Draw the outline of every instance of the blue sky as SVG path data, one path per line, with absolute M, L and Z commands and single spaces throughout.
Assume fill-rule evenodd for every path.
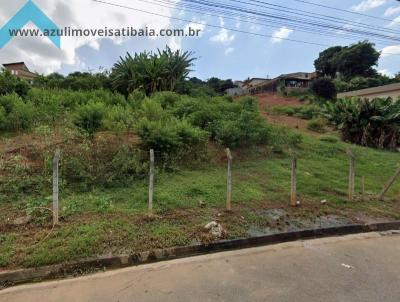
M 63 47 L 72 49 L 64 49 L 62 55 L 58 54 L 56 49 L 42 48 L 37 45 L 46 41 L 34 42 L 30 39 L 22 42 L 33 44 L 23 45 L 21 41 L 13 41 L 8 48 L 0 50 L 0 61 L 28 60 L 34 69 L 45 73 L 57 71 L 65 74 L 77 70 L 96 70 L 100 67 L 111 68 L 118 58 L 126 53 L 161 48 L 168 44 L 175 48 L 194 51 L 197 58 L 191 75 L 204 79 L 214 76 L 238 80 L 250 77 L 274 77 L 280 74 L 299 71 L 312 71 L 314 60 L 325 47 L 272 39 L 267 37 L 256 36 L 205 26 L 201 37 L 195 38 L 168 39 L 133 38 L 117 41 L 106 39 L 89 40 L 65 43 Z M 116 20 L 110 22 L 110 26 L 134 26 L 160 23 L 161 27 L 179 28 L 187 26 L 189 22 L 159 18 L 152 20 L 153 16 L 121 8 L 114 8 L 87 0 L 73 1 L 37 0 L 38 5 L 42 7 L 56 23 L 81 25 L 80 21 L 84 18 L 95 20 L 96 16 L 85 17 L 93 11 L 100 19 L 101 14 L 107 15 L 111 9 Z M 338 32 L 335 37 L 330 37 L 300 32 L 297 27 L 281 26 L 258 26 L 225 18 L 209 16 L 176 10 L 170 10 L 164 13 L 170 16 L 215 25 L 266 35 L 273 35 L 334 46 L 354 43 L 361 39 L 346 39 Z M 383 18 L 400 21 L 400 2 L 395 0 L 338 0 L 334 1 L 308 0 L 308 2 L 327 5 Z M 390 25 L 391 21 L 385 21 L 310 5 L 293 0 L 280 1 L 274 0 L 263 0 L 269 3 L 350 20 L 400 31 L 400 22 Z M 376 45 L 379 50 L 385 47 L 385 52 L 395 53 L 399 55 L 387 55 L 381 59 L 377 69 L 390 75 L 400 71 L 400 41 Z M 47 2 L 69 5 L 70 12 L 74 17 L 69 18 L 62 12 L 69 13 L 64 9 L 59 11 Z M 142 9 L 143 3 L 136 0 L 126 1 L 122 4 Z M 34 60 L 35 56 L 39 58 L 51 58 L 45 69 L 41 67 L 40 62 Z M 19 0 L 12 4 L 2 4 L 2 6 L 13 6 L 12 12 L 25 1 Z M 76 16 L 73 5 L 78 6 L 85 2 L 85 6 L 79 9 L 80 16 Z M 106 17 L 94 25 L 109 25 Z M 146 5 L 146 9 L 157 12 L 157 6 Z M 117 0 L 109 0 L 115 3 L 122 2 Z M 24 51 L 19 49 L 24 45 Z

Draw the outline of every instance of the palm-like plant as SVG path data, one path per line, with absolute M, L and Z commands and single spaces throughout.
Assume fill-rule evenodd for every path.
M 324 108 L 325 116 L 340 129 L 345 140 L 366 146 L 394 149 L 400 145 L 400 98 L 396 101 L 389 98 L 376 98 L 371 100 L 365 99 L 351 98 L 353 99 L 341 99 L 334 103 L 327 103 Z
M 173 91 L 179 81 L 187 77 L 190 71 L 190 67 L 195 59 L 192 52 L 173 51 L 167 46 L 165 50 L 160 50 L 156 53 L 143 52 L 137 53 L 132 57 L 128 52 L 125 58 L 121 57 L 119 61 L 114 65 L 111 76 L 111 82 L 115 90 L 120 92 L 127 96 L 135 89 L 142 89 L 148 94 L 152 94 L 157 91 L 166 90 Z

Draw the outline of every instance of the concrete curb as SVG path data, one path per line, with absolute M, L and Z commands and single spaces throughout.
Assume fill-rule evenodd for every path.
M 70 262 L 49 266 L 34 268 L 0 272 L 0 285 L 8 286 L 13 285 L 44 280 L 60 278 L 70 276 L 78 271 L 106 269 L 114 269 L 154 262 L 174 259 L 216 252 L 267 245 L 299 240 L 360 233 L 387 231 L 400 229 L 400 221 L 390 222 L 362 225 L 358 224 L 341 226 L 337 227 L 318 229 L 296 231 L 234 240 L 225 240 L 211 243 L 207 245 L 203 244 L 199 244 L 188 246 L 163 249 L 144 252 L 131 255 L 107 256 L 85 259 L 80 261 Z

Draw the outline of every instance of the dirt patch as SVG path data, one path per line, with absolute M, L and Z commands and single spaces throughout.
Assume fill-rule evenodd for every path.
M 259 94 L 254 96 L 258 98 L 260 107 L 262 109 L 266 109 L 267 107 L 280 106 L 301 106 L 304 104 L 297 99 L 281 96 L 277 94 L 269 93 L 263 93 L 265 94 Z
M 314 132 L 308 129 L 308 125 L 309 121 L 299 118 L 291 116 L 277 115 L 269 114 L 264 112 L 263 115 L 266 119 L 266 120 L 272 124 L 277 125 L 284 126 L 292 129 L 296 129 L 311 135 L 318 136 L 322 134 Z

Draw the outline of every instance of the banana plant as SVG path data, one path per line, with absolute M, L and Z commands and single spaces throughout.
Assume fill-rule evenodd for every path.
M 362 145 L 379 148 L 395 149 L 399 147 L 400 143 L 400 99 L 396 100 L 389 98 L 376 98 L 371 100 L 367 99 L 353 98 L 346 98 L 325 104 L 323 111 L 325 117 L 333 123 L 342 133 L 343 138 L 348 141 Z

